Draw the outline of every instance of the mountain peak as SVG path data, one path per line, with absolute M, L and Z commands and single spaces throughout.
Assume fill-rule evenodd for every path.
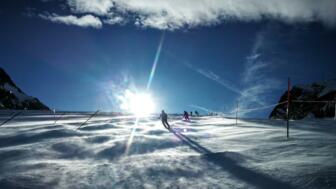
M 3 68 L 0 67 L 0 85 L 5 85 L 3 84 L 7 83 L 17 88 L 18 88 L 15 84 L 10 77 Z
M 307 117 L 324 118 L 330 117 L 330 118 L 335 116 L 335 103 L 330 103 L 336 100 L 336 80 L 332 79 L 319 82 L 315 82 L 310 84 L 300 85 L 293 86 L 290 92 L 291 99 L 290 112 L 290 119 L 302 119 Z M 283 104 L 276 106 L 270 115 L 270 118 L 282 119 L 286 119 L 286 112 L 287 104 Z M 280 98 L 279 102 L 283 102 L 287 101 L 287 90 Z
M 7 74 L 3 68 L 0 68 L 0 109 L 18 109 L 39 110 L 49 110 L 49 108 L 43 104 L 36 98 L 29 96 L 23 92 L 20 88 L 17 87 L 8 74 Z

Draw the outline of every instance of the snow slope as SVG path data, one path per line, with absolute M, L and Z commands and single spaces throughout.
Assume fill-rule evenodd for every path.
M 144 118 L 139 121 L 138 126 L 134 131 L 135 118 L 123 116 L 99 115 L 79 129 L 75 129 L 90 116 L 86 114 L 55 115 L 58 120 L 56 124 L 54 115 L 40 114 L 29 115 L 26 114 L 0 127 L 0 188 L 179 188 L 336 188 L 336 133 L 335 120 L 316 120 L 295 121 L 291 122 L 290 139 L 286 139 L 285 122 L 276 120 L 241 120 L 235 126 L 235 120 L 221 117 L 208 117 L 192 118 L 191 122 L 182 121 L 179 117 L 174 117 L 169 120 L 175 130 L 169 133 L 156 118 Z M 9 115 L 1 115 L 0 122 L 4 121 Z

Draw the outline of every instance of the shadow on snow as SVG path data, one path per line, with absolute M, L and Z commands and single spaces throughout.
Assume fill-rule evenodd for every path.
M 272 188 L 283 188 L 290 189 L 295 188 L 287 183 L 282 182 L 263 174 L 244 167 L 240 166 L 237 161 L 231 158 L 226 156 L 226 153 L 214 153 L 181 133 L 171 130 L 172 133 L 187 145 L 194 150 L 199 153 L 203 155 L 203 158 L 219 166 L 223 169 L 239 179 L 253 185 L 258 188 L 263 188 L 267 189 Z

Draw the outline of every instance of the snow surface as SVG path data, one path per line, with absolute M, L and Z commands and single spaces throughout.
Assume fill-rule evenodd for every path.
M 62 115 L 34 114 L 30 115 L 26 114 L 15 119 L 0 127 L 0 188 L 137 188 L 315 188 L 336 188 L 336 122 L 332 120 L 308 120 L 291 122 L 290 139 L 286 139 L 285 122 L 280 120 L 256 120 L 250 119 L 240 120 L 237 126 L 234 119 L 219 117 L 193 117 L 191 122 L 182 121 L 180 117 L 174 117 L 169 120 L 175 130 L 170 132 L 164 129 L 157 117 L 141 119 L 134 131 L 135 118 L 128 116 L 113 116 L 106 114 L 97 116 L 79 129 L 76 129 L 91 115 L 78 113 Z M 10 115 L 1 114 L 0 121 L 6 120 Z M 127 143 L 132 145 L 127 149 Z M 130 137 L 132 132 L 134 137 Z

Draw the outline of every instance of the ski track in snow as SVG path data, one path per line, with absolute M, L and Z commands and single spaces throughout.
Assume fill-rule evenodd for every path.
M 21 116 L 0 127 L 0 188 L 151 188 L 336 188 L 336 133 L 335 120 L 308 120 L 291 122 L 290 139 L 286 139 L 285 122 L 280 120 L 267 120 L 247 119 L 241 120 L 235 126 L 235 120 L 221 117 L 193 117 L 191 122 L 182 121 L 180 117 L 172 117 L 169 121 L 174 129 L 171 133 L 163 127 L 160 121 L 155 118 L 141 118 L 136 128 L 131 145 L 126 154 L 127 144 L 134 127 L 135 119 L 127 116 L 119 117 L 106 114 L 95 117 L 79 129 L 75 129 L 88 118 L 89 114 L 70 114 L 64 115 L 55 123 L 55 115 L 41 114 Z M 2 114 L 0 118 L 1 123 L 10 116 Z

